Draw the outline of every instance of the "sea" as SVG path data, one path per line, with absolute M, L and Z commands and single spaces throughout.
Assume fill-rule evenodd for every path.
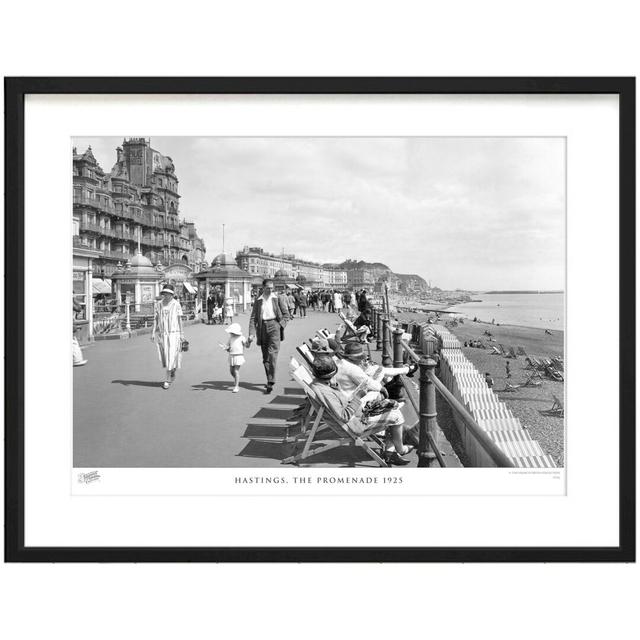
M 473 296 L 482 302 L 472 302 L 451 306 L 447 310 L 457 312 L 470 319 L 477 317 L 479 321 L 491 322 L 493 318 L 496 323 L 560 330 L 564 330 L 564 293 L 488 294 L 479 293 Z

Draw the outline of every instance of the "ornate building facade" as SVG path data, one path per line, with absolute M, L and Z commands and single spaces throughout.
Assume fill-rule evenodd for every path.
M 317 263 L 299 258 L 292 254 L 284 254 L 278 255 L 266 252 L 260 247 L 251 247 L 245 246 L 242 250 L 237 252 L 236 258 L 238 266 L 251 274 L 257 280 L 267 277 L 274 278 L 278 272 L 283 272 L 279 274 L 302 283 L 306 286 L 314 288 L 347 288 L 347 272 L 335 265 Z
M 148 138 L 130 138 L 124 140 L 122 146 L 116 149 L 116 161 L 110 173 L 105 173 L 96 160 L 90 147 L 82 154 L 73 149 L 73 203 L 74 247 L 98 251 L 100 256 L 94 263 L 99 262 L 101 272 L 110 277 L 119 263 L 124 264 L 135 256 L 139 241 L 142 254 L 157 265 L 184 264 L 197 272 L 205 260 L 206 248 L 193 223 L 180 220 L 178 182 L 173 161 L 152 148 Z

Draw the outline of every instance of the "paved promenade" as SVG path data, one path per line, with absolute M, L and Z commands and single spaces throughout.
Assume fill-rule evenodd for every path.
M 255 343 L 244 353 L 247 361 L 241 370 L 241 391 L 236 394 L 231 393 L 232 383 L 228 370 L 227 353 L 217 346 L 228 338 L 223 326 L 198 324 L 186 327 L 185 334 L 191 349 L 183 355 L 183 365 L 169 391 L 162 388 L 163 372 L 159 363 L 155 346 L 146 335 L 124 340 L 96 342 L 83 351 L 89 361 L 86 366 L 74 369 L 74 467 L 277 467 L 292 450 L 292 445 L 284 440 L 298 432 L 292 417 L 292 410 L 304 400 L 301 390 L 289 379 L 288 364 L 295 347 L 324 327 L 333 330 L 339 320 L 335 314 L 311 312 L 306 319 L 296 319 L 289 323 L 279 356 L 276 386 L 271 396 L 263 394 L 265 378 L 260 349 Z M 361 450 L 335 450 L 312 459 L 313 463 L 305 466 L 376 466 Z M 247 333 L 248 314 L 236 317 Z M 416 465 L 416 455 L 411 454 L 411 467 Z M 408 419 L 415 421 L 410 409 L 406 409 Z

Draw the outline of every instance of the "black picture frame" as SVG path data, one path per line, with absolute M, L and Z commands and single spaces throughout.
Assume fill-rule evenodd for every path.
M 635 77 L 467 77 L 445 78 L 413 77 L 222 77 L 214 78 L 174 77 L 5 77 L 5 324 L 5 561 L 12 562 L 635 562 L 635 240 Z M 615 94 L 619 97 L 620 283 L 620 379 L 619 470 L 619 544 L 614 547 L 386 547 L 330 548 L 304 547 L 289 548 L 173 547 L 26 547 L 24 536 L 25 499 L 24 482 L 24 342 L 24 180 L 25 98 L 29 94 L 487 94 Z

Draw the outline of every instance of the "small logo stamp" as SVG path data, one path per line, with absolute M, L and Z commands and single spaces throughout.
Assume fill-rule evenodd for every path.
M 83 473 L 78 474 L 78 482 L 88 484 L 100 480 L 101 477 L 98 471 L 93 471 L 89 472 Z

